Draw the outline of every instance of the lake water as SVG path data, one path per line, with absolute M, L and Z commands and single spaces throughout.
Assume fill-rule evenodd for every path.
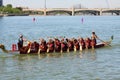
M 76 51 L 78 52 L 62 53 L 63 54 L 57 53 L 41 55 L 25 55 L 15 54 L 9 53 L 11 54 L 3 53 L 0 49 L 0 80 L 120 80 L 120 16 L 46 16 L 48 17 L 41 16 L 25 16 L 19 17 L 14 16 L 16 17 L 0 17 L 0 43 L 4 44 L 5 45 L 7 49 L 11 49 L 11 45 L 14 43 L 17 43 L 18 38 L 20 34 L 23 34 L 26 39 L 29 40 L 33 41 L 37 41 L 41 38 L 48 40 L 48 37 L 56 37 L 61 38 L 59 37 L 64 36 L 70 38 L 78 38 L 78 36 L 84 37 L 90 37 L 92 31 L 95 31 L 99 38 L 103 40 L 109 40 L 111 35 L 114 35 L 114 39 L 112 43 L 112 47 L 105 47 L 100 49 L 90 50 L 86 50 L 82 52 Z M 82 17 L 84 19 L 83 24 L 81 21 Z M 35 17 L 36 20 L 34 22 L 33 19 Z

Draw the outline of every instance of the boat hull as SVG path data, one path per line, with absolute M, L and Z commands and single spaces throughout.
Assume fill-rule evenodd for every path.
M 38 51 L 32 51 L 29 53 L 27 53 L 28 49 L 24 50 L 23 49 L 20 51 L 16 50 L 16 51 L 9 50 L 9 53 L 13 53 L 26 54 L 38 54 Z M 98 44 L 94 47 L 95 49 L 104 47 L 107 46 L 103 43 L 99 43 L 101 44 Z M 41 54 L 48 53 L 46 52 L 42 52 L 44 53 L 39 53 Z M 92 47 L 91 47 L 88 49 L 92 49 Z M 56 52 L 59 53 L 61 51 L 57 52 L 59 51 Z M 83 50 L 85 50 L 84 48 Z M 77 51 L 79 51 L 78 49 Z M 25 48 L 24 47 L 24 49 L 25 49 Z M 73 51 L 74 51 L 74 50 L 73 49 Z M 63 52 L 64 52 L 64 51 L 63 50 Z M 66 52 L 66 51 L 65 50 L 65 52 Z

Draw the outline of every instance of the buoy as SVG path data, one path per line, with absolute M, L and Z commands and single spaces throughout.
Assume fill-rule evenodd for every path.
M 82 17 L 81 22 L 83 25 L 84 20 Z
M 37 19 L 33 18 L 33 22 L 34 21 Z

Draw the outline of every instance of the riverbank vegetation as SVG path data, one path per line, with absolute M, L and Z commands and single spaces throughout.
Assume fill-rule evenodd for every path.
M 14 15 L 12 16 L 17 15 L 24 15 L 23 10 L 22 12 L 22 8 L 19 7 L 13 8 L 14 7 L 10 4 L 5 5 L 7 6 L 0 6 L 0 14 L 7 15 L 12 15 L 10 16 Z
M 17 14 L 22 13 L 22 9 L 18 8 L 13 8 L 11 4 L 7 4 L 6 6 L 1 6 L 0 8 L 0 12 L 6 14 L 10 14 L 14 13 Z

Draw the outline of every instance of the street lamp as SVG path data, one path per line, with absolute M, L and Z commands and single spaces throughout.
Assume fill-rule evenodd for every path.
M 46 8 L 46 0 L 45 0 L 44 5 L 45 10 Z

